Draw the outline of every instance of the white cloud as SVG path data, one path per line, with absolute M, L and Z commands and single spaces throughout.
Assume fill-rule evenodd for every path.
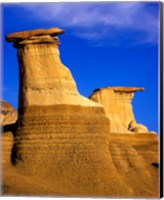
M 42 3 L 22 4 L 25 10 L 29 12 L 28 18 L 29 18 L 50 23 L 54 22 L 54 25 L 59 25 L 67 30 L 71 30 L 71 33 L 82 38 L 87 39 L 94 42 L 103 42 L 103 40 L 108 38 L 111 43 L 119 44 L 120 41 L 128 41 L 134 44 L 144 43 L 155 44 L 158 42 L 159 17 L 158 8 L 156 2 L 155 8 L 153 3 L 134 2 L 120 2 L 114 3 L 110 2 L 88 3 L 77 3 Z

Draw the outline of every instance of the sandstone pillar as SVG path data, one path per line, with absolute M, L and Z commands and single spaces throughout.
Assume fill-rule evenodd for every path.
M 108 195 L 117 196 L 131 194 L 134 192 L 124 184 L 119 177 L 112 161 L 109 150 L 109 142 L 108 138 L 109 126 L 109 121 L 102 106 L 80 95 L 77 90 L 75 82 L 69 70 L 60 61 L 58 46 L 59 42 L 57 35 L 63 33 L 62 29 L 54 28 L 46 30 L 37 30 L 15 33 L 7 35 L 8 42 L 14 42 L 14 46 L 18 49 L 18 54 L 20 70 L 19 114 L 18 126 L 15 139 L 15 145 L 13 153 L 14 163 L 21 174 L 38 176 L 42 178 L 47 179 L 52 183 L 57 194 L 82 195 Z
M 109 88 L 99 89 L 95 90 L 91 96 L 89 98 L 94 101 L 97 102 L 101 103 L 104 107 L 107 115 L 110 121 L 110 128 L 109 132 L 115 133 L 123 133 L 127 132 L 127 129 L 123 124 L 120 117 L 118 104 L 117 103 L 117 98 L 113 89 L 114 88 L 107 87 Z
M 132 101 L 134 96 L 135 92 L 144 90 L 143 88 L 125 87 L 106 87 L 108 88 L 99 89 L 94 91 L 93 93 L 89 98 L 94 101 L 97 102 L 101 103 L 104 107 L 108 117 L 110 121 L 110 132 L 115 133 L 115 132 L 119 133 L 136 132 L 148 132 L 148 131 L 147 127 L 142 125 L 143 124 L 137 124 L 133 111 Z
M 124 126 L 128 129 L 129 124 L 133 121 L 136 122 L 135 115 L 134 117 L 132 102 L 134 95 L 135 92 L 144 90 L 145 89 L 141 88 L 125 87 L 114 87 L 113 89 L 115 93 L 116 97 L 117 104 L 118 106 L 118 110 L 119 116 Z

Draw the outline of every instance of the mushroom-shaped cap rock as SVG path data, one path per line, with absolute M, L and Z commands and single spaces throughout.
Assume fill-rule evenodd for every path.
M 134 87 L 113 87 L 114 91 L 117 92 L 127 92 L 127 93 L 131 92 L 144 91 L 144 88 Z
M 38 29 L 26 31 L 21 32 L 17 32 L 6 35 L 6 40 L 9 42 L 14 42 L 20 40 L 26 39 L 32 36 L 48 35 L 54 36 L 60 34 L 64 33 L 64 30 L 61 29 L 56 27 L 52 27 L 54 28 L 46 29 Z
M 109 89 L 113 89 L 115 93 L 116 92 L 120 92 L 131 93 L 139 91 L 144 91 L 145 89 L 144 88 L 136 87 L 128 87 L 114 86 L 116 87 L 111 87 L 101 88 L 95 89 L 94 92 L 101 91 L 99 90 L 104 90 L 105 88 L 105 90 Z

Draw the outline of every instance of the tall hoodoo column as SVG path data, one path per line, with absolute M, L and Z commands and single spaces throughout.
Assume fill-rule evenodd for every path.
M 30 174 L 48 179 L 54 184 L 54 187 L 58 194 L 68 194 L 99 195 L 103 194 L 112 195 L 122 195 L 131 194 L 132 190 L 121 181 L 113 164 L 108 145 L 109 145 L 108 135 L 109 129 L 109 121 L 105 113 L 103 106 L 89 100 L 78 93 L 75 82 L 69 70 L 61 62 L 58 48 L 59 42 L 57 35 L 65 32 L 58 28 L 53 28 L 46 30 L 43 29 L 10 34 L 5 38 L 10 42 L 14 42 L 14 47 L 18 48 L 18 54 L 20 70 L 19 116 L 18 125 L 15 140 L 15 145 L 13 152 L 14 163 L 19 169 L 21 173 Z
M 116 97 L 116 99 L 118 107 L 119 114 L 120 118 L 123 123 L 123 125 L 127 128 L 132 121 L 136 122 L 135 115 L 134 117 L 132 102 L 134 95 L 135 92 L 139 91 L 143 91 L 145 89 L 143 88 L 126 87 L 114 87 L 113 89 L 115 93 Z
M 110 121 L 110 132 L 124 133 L 129 132 L 148 132 L 148 131 L 147 127 L 141 124 L 137 124 L 133 111 L 132 101 L 134 96 L 134 93 L 138 91 L 143 91 L 144 89 L 145 88 L 125 87 L 109 87 L 105 88 L 102 88 L 94 91 L 90 97 L 89 98 L 94 101 L 97 102 L 101 103 L 104 107 L 108 117 Z
M 57 35 L 65 32 L 58 28 L 52 28 L 47 30 L 41 29 L 10 34 L 6 36 L 9 42 L 14 42 L 14 47 L 18 48 L 18 55 L 20 70 L 20 82 L 19 105 L 19 110 L 20 112 L 24 110 L 28 107 L 32 105 L 42 105 L 42 106 L 58 104 L 88 104 L 93 105 L 93 103 L 87 101 L 83 98 L 78 97 L 80 96 L 77 90 L 75 81 L 74 80 L 69 69 L 62 64 L 59 55 L 58 45 L 60 44 L 59 40 Z
M 123 124 L 120 117 L 119 112 L 119 108 L 117 103 L 117 99 L 114 91 L 113 88 L 107 87 L 108 88 L 99 89 L 95 90 L 89 98 L 95 102 L 99 102 L 100 103 L 104 106 L 106 113 L 110 121 L 110 128 L 109 132 L 123 133 L 127 132 L 127 129 Z
M 117 102 L 118 106 L 119 114 L 121 120 L 123 124 L 128 130 L 129 131 L 138 133 L 139 132 L 149 132 L 147 127 L 142 124 L 138 124 L 136 121 L 135 116 L 133 112 L 132 100 L 133 100 L 135 93 L 136 92 L 140 91 L 144 91 L 144 88 L 134 87 L 115 87 L 113 88 L 116 95 Z

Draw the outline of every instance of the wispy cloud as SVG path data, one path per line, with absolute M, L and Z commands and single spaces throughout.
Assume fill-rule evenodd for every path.
M 71 31 L 71 33 L 79 37 L 89 40 L 93 42 L 105 42 L 118 45 L 121 42 L 128 42 L 132 44 L 141 44 L 145 43 L 152 44 L 156 44 L 158 41 L 159 17 L 159 3 L 128 2 L 119 2 L 111 3 L 113 2 L 85 3 L 77 3 L 40 3 L 24 4 L 23 7 L 29 13 L 28 18 L 34 19 L 40 21 L 50 23 L 55 22 L 53 23 L 61 26 L 61 27 Z

